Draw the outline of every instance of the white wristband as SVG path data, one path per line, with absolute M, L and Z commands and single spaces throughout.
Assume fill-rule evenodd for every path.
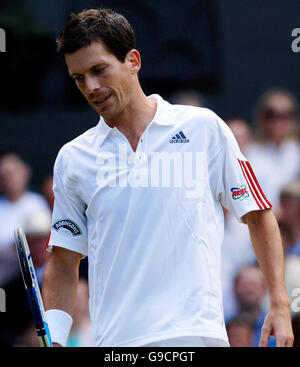
M 73 321 L 72 317 L 64 311 L 56 309 L 50 309 L 45 312 L 45 318 L 48 325 L 51 339 L 53 343 L 61 344 L 62 348 L 66 346 L 69 334 Z

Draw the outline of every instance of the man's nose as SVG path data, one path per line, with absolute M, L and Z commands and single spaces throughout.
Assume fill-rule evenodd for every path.
M 98 79 L 94 77 L 88 76 L 86 76 L 85 83 L 85 90 L 86 94 L 90 94 L 99 89 L 100 89 L 101 86 Z

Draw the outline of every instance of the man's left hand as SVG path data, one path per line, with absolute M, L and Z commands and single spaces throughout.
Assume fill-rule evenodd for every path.
M 261 333 L 261 338 L 259 343 L 259 347 L 267 347 L 268 345 L 269 338 L 271 335 L 275 337 L 276 341 L 276 347 L 292 347 L 294 340 L 290 316 L 290 312 L 289 307 L 285 306 L 271 306 L 270 310 L 266 316 L 264 322 Z

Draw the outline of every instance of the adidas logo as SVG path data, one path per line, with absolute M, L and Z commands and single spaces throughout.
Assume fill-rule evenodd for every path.
M 169 143 L 189 143 L 189 140 L 181 130 L 179 133 L 174 136 L 173 136 L 171 140 L 169 140 Z

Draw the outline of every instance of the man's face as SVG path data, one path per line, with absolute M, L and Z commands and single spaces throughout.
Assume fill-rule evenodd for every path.
M 93 109 L 104 118 L 111 119 L 116 117 L 123 112 L 130 101 L 133 93 L 133 87 L 139 66 L 138 53 L 134 50 L 129 52 L 124 63 L 120 62 L 114 55 L 105 48 L 101 42 L 93 42 L 91 45 L 80 49 L 74 53 L 65 55 L 65 59 L 69 70 L 70 75 L 74 78 L 79 89 L 86 98 Z
M 29 169 L 25 165 L 18 157 L 13 154 L 8 154 L 0 160 L 0 188 L 3 192 L 5 196 L 10 197 L 18 196 L 25 192 L 26 190 L 29 178 Z
M 297 225 L 298 222 L 299 224 L 300 218 L 300 203 L 299 198 L 296 197 L 292 195 L 287 194 L 283 194 L 281 197 L 280 202 L 280 208 L 281 210 L 279 218 L 280 222 L 290 228 Z
M 235 293 L 238 299 L 240 304 L 245 308 L 251 308 L 257 306 L 265 293 L 266 287 L 263 275 L 260 269 L 254 266 L 246 266 L 239 272 L 238 277 L 235 283 Z
M 248 126 L 247 122 L 241 119 L 232 119 L 228 121 L 227 122 L 227 123 L 234 135 L 242 152 L 242 153 L 246 153 L 246 150 L 249 144 L 251 143 L 252 139 L 250 128 Z
M 262 120 L 264 130 L 269 139 L 276 143 L 279 143 L 288 137 L 292 130 L 293 125 L 295 122 L 295 113 L 293 105 L 291 101 L 285 96 L 280 94 L 276 94 L 270 98 L 265 109 Z

